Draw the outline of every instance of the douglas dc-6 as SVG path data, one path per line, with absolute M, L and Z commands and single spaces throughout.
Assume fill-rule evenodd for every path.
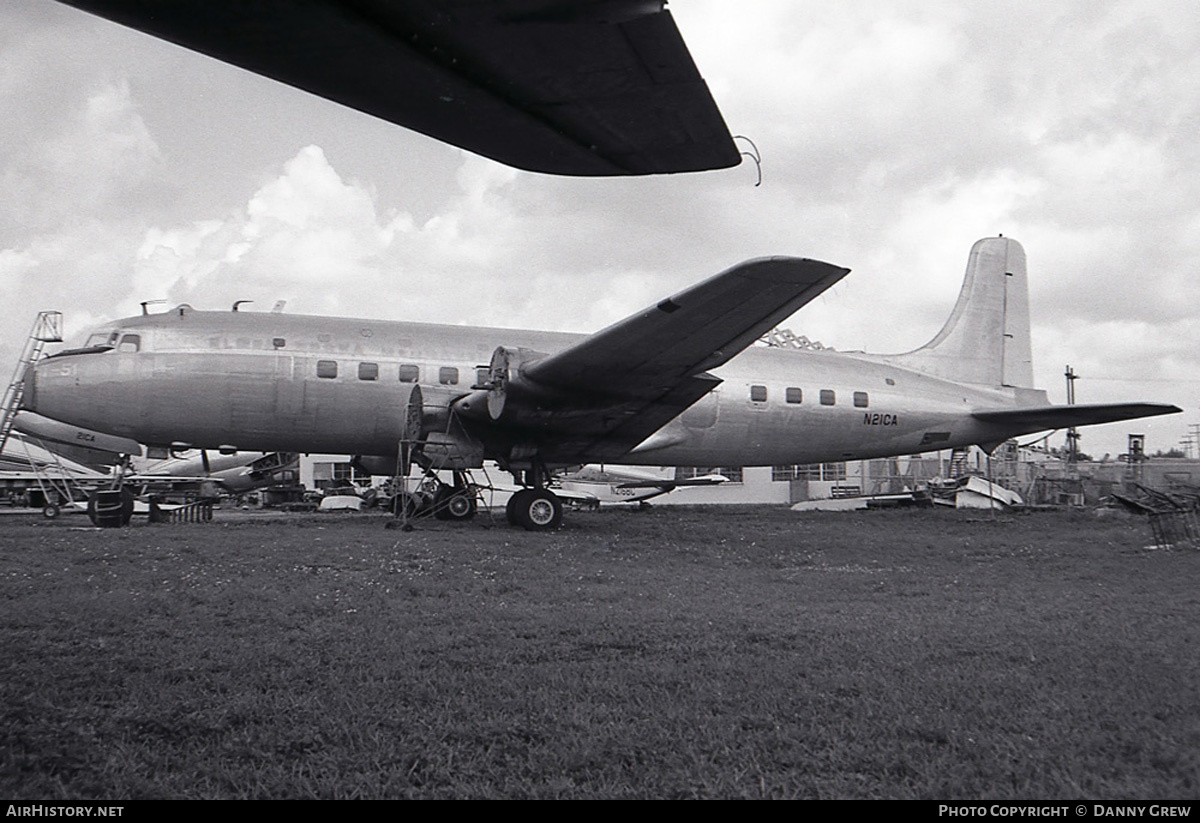
M 558 526 L 563 504 L 546 485 L 556 467 L 599 462 L 692 466 L 801 464 L 878 457 L 978 445 L 990 449 L 1015 435 L 1178 412 L 1176 406 L 1148 403 L 1054 406 L 1033 386 L 1025 254 L 1019 243 L 1003 237 L 978 240 L 970 254 L 963 287 L 948 322 L 927 345 L 906 354 L 882 355 L 751 346 L 765 333 L 841 279 L 849 270 L 818 261 L 782 257 L 755 259 L 735 266 L 592 335 L 246 312 L 199 312 L 187 306 L 112 322 L 89 333 L 83 346 L 42 358 L 28 380 L 24 408 L 67 424 L 152 445 L 230 450 L 324 452 L 359 455 L 380 474 L 405 473 L 410 459 L 424 467 L 452 471 L 456 481 L 438 492 L 455 517 L 474 514 L 474 499 L 462 472 L 494 459 L 524 487 L 508 504 L 509 521 L 533 530 Z

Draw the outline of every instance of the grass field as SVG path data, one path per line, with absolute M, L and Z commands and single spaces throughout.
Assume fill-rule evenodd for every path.
M 741 797 L 1006 799 L 1200 798 L 1200 553 L 1152 550 L 1145 521 L 1062 513 L 997 516 L 950 511 L 798 514 L 770 507 L 667 509 L 571 514 L 559 532 L 533 535 L 481 517 L 470 525 L 428 523 L 411 532 L 388 530 L 379 515 L 289 515 L 93 531 L 82 518 L 0 520 L 1 667 L 0 797 L 54 798 Z

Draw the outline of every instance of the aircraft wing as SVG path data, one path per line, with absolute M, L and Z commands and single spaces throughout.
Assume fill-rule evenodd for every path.
M 214 0 L 60 0 L 71 5 L 521 169 L 556 174 L 588 176 L 659 174 L 731 167 L 742 157 L 662 0 Z
M 727 362 L 784 319 L 841 279 L 850 270 L 822 262 L 802 258 L 775 257 L 749 260 L 693 286 L 595 334 L 571 348 L 542 359 L 522 369 L 522 375 L 535 382 L 580 392 L 643 396 L 658 393 L 665 384 L 673 384 Z
M 1024 427 L 1030 432 L 1113 422 L 1181 412 L 1180 408 L 1173 405 L 1153 403 L 1122 403 L 1118 404 L 1087 404 L 1063 406 L 1040 406 L 1011 409 L 985 410 L 973 412 L 973 417 L 984 422 Z
M 728 478 L 720 475 L 706 475 L 708 476 L 678 480 L 667 480 L 657 481 L 647 480 L 621 483 L 618 487 L 630 489 L 641 488 L 655 488 L 667 493 L 681 487 L 710 486 L 728 482 Z
M 563 462 L 612 459 L 625 454 L 714 388 L 721 380 L 705 372 L 731 359 L 784 319 L 842 278 L 848 269 L 809 259 L 779 257 L 752 260 L 738 265 L 627 318 L 558 353 L 522 362 L 507 387 L 482 389 L 460 401 L 458 410 L 482 418 L 479 409 L 503 390 L 505 397 L 494 406 L 505 410 L 492 416 L 494 424 L 525 429 Z

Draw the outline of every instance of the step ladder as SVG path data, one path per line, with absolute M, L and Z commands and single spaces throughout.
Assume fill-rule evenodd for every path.
M 966 472 L 969 453 L 969 448 L 957 448 L 952 451 L 950 462 L 949 475 L 952 478 L 958 478 L 963 476 Z
M 0 452 L 2 452 L 10 434 L 15 417 L 24 395 L 26 378 L 31 367 L 41 356 L 46 343 L 62 342 L 62 313 L 57 311 L 42 311 L 37 316 L 16 367 L 12 380 L 6 389 L 0 411 Z

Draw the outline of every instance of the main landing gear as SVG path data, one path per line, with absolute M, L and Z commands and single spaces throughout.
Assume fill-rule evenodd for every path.
M 563 514 L 563 504 L 559 497 L 545 487 L 550 479 L 550 474 L 545 465 L 539 460 L 535 460 L 530 469 L 524 472 L 524 488 L 514 493 L 510 498 L 506 506 L 506 514 L 509 524 L 533 531 L 556 529 L 561 525 Z M 517 472 L 509 468 L 520 483 L 522 479 Z
M 533 531 L 555 529 L 561 525 L 563 514 L 562 502 L 556 495 L 544 488 L 524 488 L 511 495 L 506 507 L 506 515 L 509 523 Z
M 479 490 L 466 471 L 454 471 L 453 484 L 444 483 L 432 469 L 427 468 L 425 481 L 414 492 L 400 491 L 391 500 L 396 519 L 387 527 L 411 530 L 411 520 L 432 514 L 435 518 L 445 521 L 466 521 L 475 517 L 481 501 Z M 506 516 L 510 524 L 531 531 L 556 529 L 561 525 L 563 517 L 563 503 L 557 495 L 545 487 L 550 476 L 543 466 L 525 473 L 523 479 L 517 472 L 513 473 L 526 486 L 512 494 L 506 506 Z

